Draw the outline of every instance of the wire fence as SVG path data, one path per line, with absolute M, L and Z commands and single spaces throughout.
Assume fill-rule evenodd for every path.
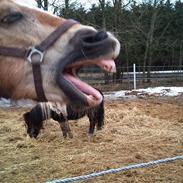
M 143 88 L 151 86 L 179 86 L 183 84 L 183 67 L 182 65 L 178 66 L 156 66 L 146 67 L 145 69 L 141 66 L 135 65 L 135 74 L 136 84 L 137 88 Z M 109 87 L 109 91 L 113 88 L 119 87 L 121 89 L 134 89 L 134 68 L 132 64 L 131 66 L 127 67 L 117 67 L 117 72 L 115 73 L 106 73 L 102 72 L 99 68 L 95 67 L 85 68 L 80 70 L 79 75 L 80 78 L 85 81 L 97 87 L 105 88 Z

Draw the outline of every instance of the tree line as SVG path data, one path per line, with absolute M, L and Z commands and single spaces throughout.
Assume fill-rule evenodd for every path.
M 114 0 L 110 1 L 102 0 L 98 0 L 96 4 L 92 4 L 91 8 L 87 9 L 81 4 L 77 3 L 77 1 L 71 3 L 71 0 L 60 1 L 54 0 L 50 1 L 46 0 L 37 0 L 38 7 L 45 9 L 51 8 L 52 12 L 57 15 L 66 18 L 73 18 L 84 24 L 91 25 L 99 29 L 111 31 L 115 34 L 121 43 L 121 52 L 118 58 L 117 67 L 129 66 L 135 63 L 140 66 L 143 66 L 143 72 L 148 71 L 149 77 L 150 77 L 151 66 L 162 66 L 166 67 L 174 65 L 182 67 L 183 59 L 183 3 L 181 0 L 177 0 L 173 3 L 169 0 L 149 0 L 139 3 L 134 0 L 130 0 L 125 3 L 121 0 Z M 116 78 L 117 76 L 121 72 L 119 68 Z

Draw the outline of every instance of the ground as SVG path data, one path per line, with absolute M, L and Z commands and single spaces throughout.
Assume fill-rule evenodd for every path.
M 85 174 L 132 164 L 146 162 L 153 160 L 175 156 L 183 155 L 183 96 L 175 97 L 147 97 L 132 99 L 120 99 L 113 101 L 105 101 L 105 128 L 101 131 L 97 131 L 94 142 L 88 142 L 87 133 L 89 123 L 86 117 L 77 122 L 71 122 L 71 127 L 74 135 L 74 139 L 64 139 L 56 122 L 50 120 L 46 123 L 45 128 L 37 140 L 28 138 L 25 131 L 25 127 L 23 121 L 22 114 L 29 109 L 5 108 L 0 108 L 0 183 L 39 183 L 60 178 L 77 176 Z M 108 175 L 89 180 L 82 182 L 91 183 L 119 183 L 123 182 L 130 183 L 152 183 L 156 182 L 171 183 L 183 183 L 183 161 L 179 160 L 171 163 L 156 166 L 149 168 L 142 168 L 115 174 Z

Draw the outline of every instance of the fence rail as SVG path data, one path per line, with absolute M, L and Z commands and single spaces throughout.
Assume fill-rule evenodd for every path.
M 121 84 L 122 89 L 131 89 L 149 86 L 160 86 L 164 85 L 165 86 L 172 85 L 172 84 L 177 86 L 183 84 L 183 66 L 168 66 L 164 67 L 162 66 L 158 66 L 146 67 L 146 69 L 144 72 L 142 66 L 138 66 L 134 65 L 127 67 L 117 67 L 117 73 L 113 74 L 107 74 L 103 72 L 102 72 L 97 68 L 95 67 L 82 69 L 79 73 L 80 78 L 82 78 L 82 79 L 90 84 L 96 85 L 100 85 Z M 147 71 L 150 70 L 150 72 Z

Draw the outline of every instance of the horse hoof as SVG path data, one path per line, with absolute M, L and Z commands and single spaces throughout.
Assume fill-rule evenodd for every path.
M 99 131 L 102 130 L 102 127 L 97 127 L 98 132 Z
M 73 136 L 72 132 L 68 132 L 68 134 L 69 138 L 73 138 Z
M 88 134 L 88 141 L 90 142 L 94 142 L 94 135 L 92 134 Z
M 67 136 L 67 133 L 63 133 L 63 136 L 66 140 Z

